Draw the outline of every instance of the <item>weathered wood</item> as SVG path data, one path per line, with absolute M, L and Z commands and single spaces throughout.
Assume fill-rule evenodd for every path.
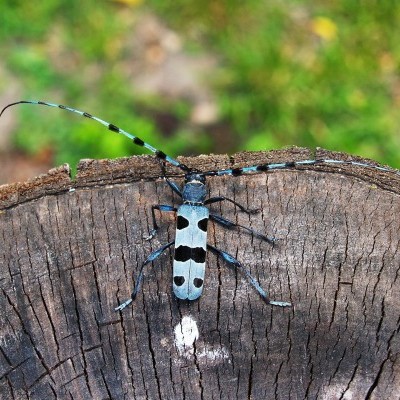
M 400 248 L 400 178 L 394 174 L 345 166 L 340 168 L 324 166 L 235 177 L 215 177 L 208 180 L 211 195 L 226 195 L 245 205 L 261 209 L 259 214 L 249 216 L 234 209 L 230 204 L 215 205 L 211 208 L 240 223 L 283 239 L 273 248 L 242 232 L 227 231 L 210 223 L 209 242 L 235 256 L 246 265 L 275 299 L 292 301 L 292 309 L 266 306 L 240 272 L 235 272 L 212 254 L 208 255 L 204 295 L 196 302 L 177 301 L 171 290 L 171 252 L 166 252 L 146 273 L 143 289 L 132 307 L 116 314 L 113 307 L 130 296 L 133 274 L 151 250 L 172 239 L 174 232 L 174 214 L 165 212 L 159 218 L 162 228 L 152 243 L 143 240 L 151 223 L 150 205 L 179 203 L 161 178 L 160 164 L 151 157 L 133 157 L 114 161 L 82 161 L 76 180 L 70 180 L 65 166 L 27 183 L 0 187 L 0 272 L 0 399 L 300 399 L 304 398 L 391 399 L 400 397 Z M 290 149 L 282 151 L 238 154 L 232 157 L 216 156 L 185 158 L 184 162 L 202 169 L 249 165 L 259 162 L 297 160 L 310 157 L 308 149 Z M 317 157 L 344 158 L 348 155 L 318 150 Z M 199 330 L 198 338 L 191 344 L 188 326 Z M 167 174 L 182 180 L 180 171 L 168 167 Z

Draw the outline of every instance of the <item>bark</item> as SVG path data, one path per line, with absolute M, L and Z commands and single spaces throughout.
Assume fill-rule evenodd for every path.
M 163 173 L 158 162 L 149 156 L 107 161 L 85 160 L 81 162 L 77 177 L 71 181 L 67 165 L 26 183 L 0 187 L 0 288 L 0 399 L 327 399 L 392 399 L 400 397 L 400 290 L 400 175 L 349 166 L 320 166 L 235 177 L 215 177 L 207 180 L 210 196 L 227 196 L 250 208 L 260 208 L 259 214 L 247 215 L 227 202 L 209 206 L 213 211 L 246 226 L 282 239 L 273 247 L 242 231 L 228 230 L 209 223 L 209 243 L 233 255 L 249 269 L 274 300 L 290 301 L 294 307 L 284 309 L 266 305 L 241 272 L 233 269 L 212 253 L 208 253 L 205 287 L 202 298 L 192 302 L 176 300 L 171 289 L 172 252 L 168 250 L 146 270 L 143 289 L 131 307 L 116 313 L 113 308 L 129 297 L 137 271 L 150 252 L 173 239 L 175 215 L 167 212 L 157 215 L 161 230 L 151 242 L 143 240 L 151 225 L 151 204 L 179 204 L 179 200 L 161 177 Z M 289 161 L 313 158 L 308 150 L 295 148 L 277 152 L 241 153 L 234 156 L 205 156 L 181 159 L 189 165 L 204 170 L 277 161 Z M 351 159 L 348 155 L 317 150 L 317 157 Z M 182 184 L 182 172 L 168 167 L 165 173 Z

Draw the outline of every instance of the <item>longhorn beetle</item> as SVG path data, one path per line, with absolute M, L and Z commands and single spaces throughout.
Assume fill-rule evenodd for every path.
M 175 183 L 166 179 L 168 186 L 182 199 L 182 203 L 178 208 L 168 205 L 152 205 L 152 212 L 153 228 L 146 240 L 153 238 L 158 229 L 154 210 L 176 212 L 177 216 L 175 240 L 164 245 L 150 254 L 141 266 L 130 298 L 115 308 L 116 312 L 123 309 L 133 301 L 140 289 L 143 277 L 144 267 L 156 259 L 168 248 L 175 245 L 173 268 L 173 290 L 176 297 L 180 299 L 195 300 L 201 296 L 204 282 L 206 250 L 210 250 L 231 265 L 242 270 L 264 301 L 268 304 L 284 307 L 291 306 L 288 302 L 270 300 L 267 293 L 245 267 L 231 255 L 207 243 L 207 224 L 209 219 L 229 229 L 236 228 L 242 228 L 255 237 L 272 244 L 276 241 L 275 237 L 270 237 L 210 212 L 206 205 L 218 202 L 227 201 L 231 202 L 241 210 L 249 214 L 258 210 L 251 210 L 247 209 L 233 200 L 222 196 L 213 197 L 206 199 L 206 177 L 228 175 L 237 176 L 251 172 L 291 169 L 302 166 L 309 166 L 321 164 L 342 165 L 347 164 L 384 171 L 390 171 L 400 175 L 400 171 L 361 162 L 330 159 L 319 159 L 277 163 L 269 163 L 239 168 L 235 168 L 202 172 L 189 167 L 150 145 L 131 133 L 125 131 L 114 125 L 88 113 L 67 106 L 40 101 L 28 101 L 24 100 L 9 104 L 0 111 L 0 117 L 7 108 L 19 104 L 32 104 L 59 108 L 93 120 L 105 126 L 111 131 L 121 134 L 132 140 L 134 144 L 148 149 L 163 162 L 167 162 L 179 168 L 185 173 L 184 184 L 182 189 Z

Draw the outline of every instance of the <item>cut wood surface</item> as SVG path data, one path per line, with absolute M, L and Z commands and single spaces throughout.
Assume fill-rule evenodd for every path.
M 284 309 L 266 305 L 241 272 L 233 269 L 213 254 L 208 254 L 204 293 L 199 300 L 191 302 L 176 299 L 172 292 L 172 251 L 167 251 L 146 270 L 143 287 L 133 305 L 120 312 L 113 311 L 119 303 L 129 298 L 137 271 L 150 252 L 174 239 L 174 213 L 157 213 L 160 230 L 152 241 L 144 241 L 151 225 L 151 205 L 180 203 L 162 178 L 163 172 L 159 163 L 151 155 L 114 160 L 82 160 L 75 179 L 70 179 L 68 166 L 62 166 L 30 181 L 0 187 L 0 399 L 396 399 L 400 398 L 400 180 L 399 174 L 346 165 L 324 165 L 240 176 L 213 177 L 207 180 L 210 196 L 226 196 L 250 208 L 260 209 L 259 213 L 248 216 L 227 202 L 209 206 L 213 211 L 239 223 L 280 239 L 273 247 L 240 230 L 227 230 L 210 222 L 208 232 L 210 244 L 233 255 L 249 269 L 274 300 L 290 301 L 294 307 Z M 315 158 L 355 159 L 345 154 L 295 148 L 280 151 L 237 154 L 231 157 L 216 155 L 180 159 L 187 165 L 203 170 Z M 182 185 L 183 177 L 179 170 L 167 166 L 165 175 Z

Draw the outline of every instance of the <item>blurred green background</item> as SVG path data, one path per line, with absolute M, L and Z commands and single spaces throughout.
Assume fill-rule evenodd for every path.
M 129 131 L 173 156 L 206 153 L 232 153 L 236 151 L 274 149 L 292 145 L 312 147 L 318 146 L 368 157 L 395 167 L 400 167 L 400 68 L 400 2 L 367 0 L 299 1 L 206 1 L 118 0 L 110 1 L 45 0 L 37 2 L 3 0 L 0 4 L 0 107 L 20 99 L 34 99 L 60 103 L 89 112 Z M 3 155 L 16 151 L 55 166 L 65 162 L 75 165 L 80 158 L 113 158 L 142 152 L 128 141 L 92 122 L 63 111 L 44 107 L 22 105 L 7 111 L 0 120 L 0 133 L 3 137 Z

